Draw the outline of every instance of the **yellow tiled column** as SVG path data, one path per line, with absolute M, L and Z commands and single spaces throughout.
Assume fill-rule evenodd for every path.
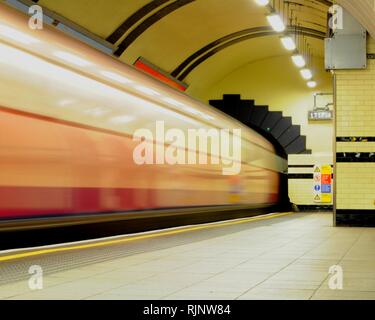
M 368 66 L 366 70 L 348 70 L 336 71 L 336 143 L 336 180 L 337 184 L 336 195 L 336 221 L 338 225 L 375 225 L 375 59 L 368 59 Z M 369 37 L 368 44 L 368 53 L 375 53 L 375 40 Z

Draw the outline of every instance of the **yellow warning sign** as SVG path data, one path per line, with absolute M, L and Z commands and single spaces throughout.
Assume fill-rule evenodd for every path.
M 332 194 L 328 193 L 330 194 L 322 194 L 321 197 L 321 202 L 324 203 L 331 203 L 332 201 Z
M 316 201 L 321 201 L 321 199 L 319 195 L 316 195 L 314 199 Z
M 329 165 L 323 165 L 321 168 L 322 174 L 332 174 L 332 167 Z
M 316 173 L 320 173 L 321 171 L 319 167 L 316 167 L 314 171 Z

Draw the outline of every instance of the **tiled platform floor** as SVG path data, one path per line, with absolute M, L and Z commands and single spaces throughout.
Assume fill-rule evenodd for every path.
M 164 249 L 142 253 L 86 266 L 45 276 L 43 290 L 31 291 L 25 281 L 0 286 L 0 298 L 5 299 L 375 299 L 375 229 L 363 228 L 332 228 L 332 214 L 315 214 L 299 214 L 266 221 L 252 222 L 246 230 L 234 231 L 199 241 L 186 243 Z M 344 272 L 344 290 L 330 290 L 327 282 L 331 276 L 328 271 L 331 265 L 340 265 Z M 209 232 L 202 230 L 198 232 Z

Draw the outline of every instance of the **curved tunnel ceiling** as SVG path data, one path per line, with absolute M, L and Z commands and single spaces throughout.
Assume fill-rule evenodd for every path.
M 256 27 L 237 32 L 214 41 L 191 55 L 186 59 L 175 69 L 171 73 L 171 75 L 181 81 L 182 81 L 197 67 L 202 63 L 219 52 L 229 47 L 241 42 L 260 37 L 273 36 L 278 34 L 269 27 Z M 316 30 L 303 27 L 299 27 L 295 29 L 300 33 L 307 37 L 317 38 L 318 39 L 323 40 L 325 36 L 325 33 Z
M 33 1 L 68 19 L 117 47 L 115 54 L 131 65 L 141 56 L 182 81 L 193 84 L 199 81 L 208 85 L 219 80 L 227 74 L 244 64 L 276 56 L 288 54 L 281 46 L 277 35 L 268 27 L 265 8 L 257 6 L 253 0 L 138 0 L 129 1 L 107 0 L 96 1 L 84 0 L 67 1 L 45 0 Z M 299 29 L 307 37 L 315 56 L 323 57 L 323 39 L 326 33 L 327 11 L 331 2 L 326 0 L 291 0 L 286 2 L 294 17 L 298 17 Z
M 373 38 L 375 38 L 375 0 L 359 0 L 355 1 L 351 0 L 337 0 L 337 3 L 344 7 L 347 10 L 364 26 Z

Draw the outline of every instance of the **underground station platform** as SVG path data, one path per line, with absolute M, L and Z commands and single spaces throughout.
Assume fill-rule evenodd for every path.
M 205 316 L 237 317 L 239 311 L 253 308 L 243 303 L 258 300 L 309 300 L 311 305 L 320 300 L 375 300 L 375 23 L 375 2 L 343 0 L 113 0 L 99 1 L 77 0 L 0 0 L 0 300 L 9 303 L 42 300 L 117 300 L 136 310 L 131 319 L 194 318 Z
M 294 300 L 325 299 L 375 299 L 375 230 L 371 228 L 333 228 L 331 213 L 280 213 L 261 216 L 170 229 L 61 245 L 5 252 L 0 256 L 2 280 L 0 287 L 0 299 L 63 299 L 110 300 L 179 300 L 290 299 Z M 30 277 L 29 270 L 31 266 L 42 266 L 44 275 L 43 290 L 29 291 Z M 337 284 L 333 278 L 339 266 L 344 270 L 343 289 L 331 288 Z

